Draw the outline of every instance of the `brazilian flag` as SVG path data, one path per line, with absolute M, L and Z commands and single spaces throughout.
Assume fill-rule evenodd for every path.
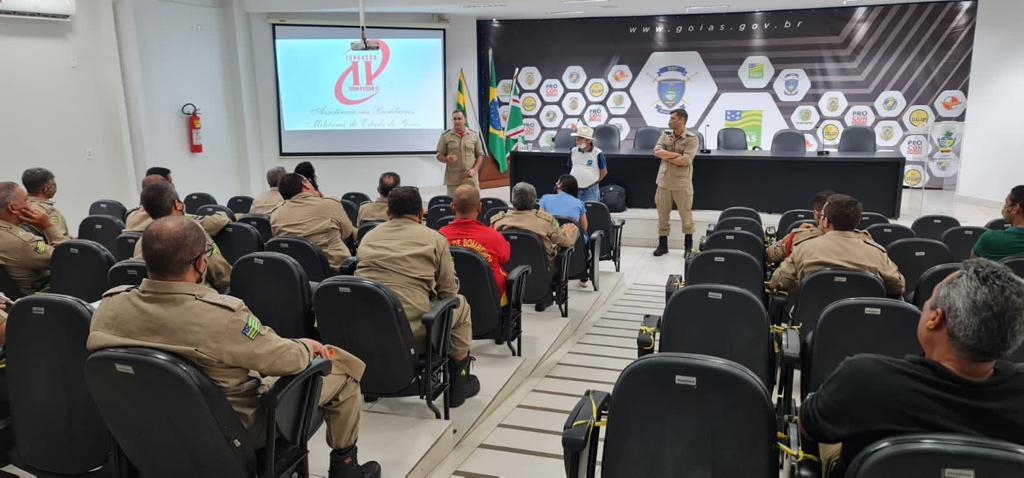
M 493 58 L 493 52 L 489 50 L 489 74 L 488 115 L 489 121 L 487 141 L 490 155 L 498 165 L 499 171 L 503 173 L 507 170 L 506 151 L 506 141 L 500 115 L 496 81 L 495 66 Z
M 467 94 L 468 90 L 465 78 L 462 70 L 460 69 L 458 85 L 457 84 L 456 105 L 456 110 L 462 112 L 464 116 L 467 115 Z
M 747 140 L 748 149 L 752 149 L 754 146 L 761 147 L 763 114 L 762 110 L 726 110 L 724 127 L 729 128 L 740 128 L 745 132 Z

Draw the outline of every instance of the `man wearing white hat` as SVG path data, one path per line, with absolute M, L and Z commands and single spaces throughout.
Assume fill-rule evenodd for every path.
M 570 174 L 577 179 L 579 190 L 579 199 L 584 202 L 591 201 L 600 201 L 600 182 L 607 174 L 606 158 L 602 151 L 593 145 L 593 128 L 580 124 L 572 135 L 576 137 L 576 147 L 571 149 L 569 164 L 571 170 Z

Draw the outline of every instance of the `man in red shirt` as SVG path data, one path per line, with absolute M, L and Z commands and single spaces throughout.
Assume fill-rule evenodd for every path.
M 452 206 L 453 211 L 456 217 L 450 224 L 440 229 L 440 233 L 445 236 L 451 246 L 462 247 L 473 250 L 479 254 L 489 263 L 496 283 L 502 306 L 507 305 L 507 298 L 505 294 L 505 286 L 507 274 L 502 266 L 510 260 L 510 245 L 502 234 L 484 225 L 477 220 L 481 207 L 479 190 L 471 185 L 462 185 L 456 189 Z

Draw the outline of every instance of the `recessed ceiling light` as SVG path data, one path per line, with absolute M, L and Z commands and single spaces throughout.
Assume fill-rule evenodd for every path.
M 727 4 L 719 4 L 721 5 L 716 5 L 700 6 L 702 5 L 694 6 L 689 6 L 684 10 L 688 13 L 695 12 L 701 12 L 715 10 L 722 10 L 727 9 L 731 6 Z
M 509 4 L 499 3 L 479 3 L 475 4 L 465 4 L 461 6 L 464 8 L 469 9 L 484 8 L 488 8 L 507 7 Z
M 582 11 L 557 11 L 555 12 L 546 12 L 546 15 L 556 16 L 573 15 L 580 15 L 586 13 Z
M 563 0 L 562 3 L 565 4 L 575 4 L 596 3 L 604 3 L 610 1 L 608 0 Z
M 860 0 L 843 0 L 843 5 L 847 5 L 858 2 Z

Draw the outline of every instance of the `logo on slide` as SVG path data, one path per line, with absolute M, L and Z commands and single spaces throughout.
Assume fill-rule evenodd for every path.
M 351 62 L 349 67 L 343 71 L 336 82 L 334 90 L 335 96 L 338 102 L 344 105 L 357 105 L 372 99 L 379 91 L 379 86 L 374 85 L 374 80 L 382 74 L 388 65 L 390 57 L 390 48 L 384 40 L 378 40 L 380 47 L 379 52 L 364 51 L 360 52 L 352 51 L 348 52 L 345 59 Z M 377 62 L 376 68 L 372 65 Z

